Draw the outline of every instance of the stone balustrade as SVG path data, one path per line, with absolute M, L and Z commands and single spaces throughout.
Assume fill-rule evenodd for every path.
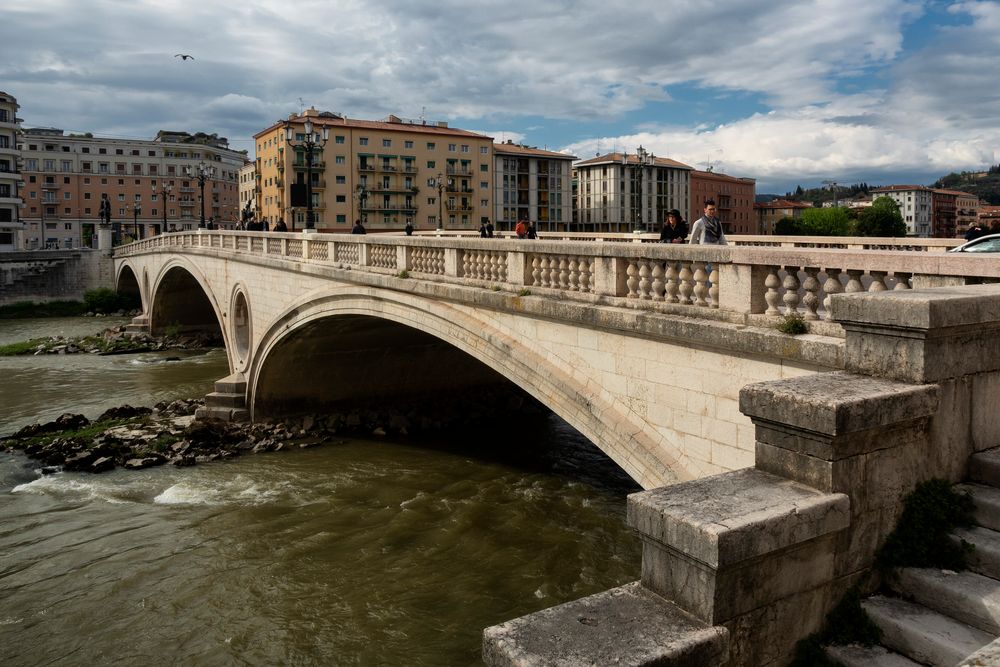
M 175 249 L 208 249 L 263 258 L 325 263 L 379 273 L 406 273 L 414 279 L 464 283 L 485 283 L 492 286 L 615 305 L 764 326 L 778 317 L 795 311 L 814 323 L 815 332 L 842 337 L 842 329 L 831 321 L 831 295 L 1000 281 L 1000 263 L 989 257 L 912 250 L 948 247 L 949 240 L 907 239 L 909 250 L 766 246 L 706 246 L 541 240 L 484 239 L 451 235 L 433 236 L 294 234 L 206 230 L 165 234 L 116 248 L 116 257 Z M 818 241 L 809 237 L 786 237 L 817 245 Z M 767 237 L 768 242 L 785 243 L 780 237 Z M 865 239 L 879 245 L 884 239 Z

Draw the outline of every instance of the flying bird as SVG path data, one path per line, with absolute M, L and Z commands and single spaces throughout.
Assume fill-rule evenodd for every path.
M 193 56 L 186 54 L 175 54 L 174 58 L 175 57 L 179 57 L 183 60 L 187 60 L 189 59 L 193 60 L 194 58 Z

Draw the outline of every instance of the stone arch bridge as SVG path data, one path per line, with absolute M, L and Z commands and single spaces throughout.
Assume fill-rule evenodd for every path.
M 218 329 L 224 339 L 231 373 L 208 398 L 207 414 L 223 418 L 251 418 L 316 408 L 342 399 L 389 401 L 396 397 L 468 390 L 501 380 L 515 383 L 575 427 L 645 488 L 754 465 L 754 427 L 738 408 L 739 389 L 749 383 L 842 369 L 844 331 L 824 307 L 830 294 L 995 280 L 998 270 L 986 259 L 925 252 L 927 245 L 896 249 L 673 246 L 591 239 L 525 241 L 434 236 L 280 234 L 200 230 L 159 236 L 117 248 L 114 257 L 117 289 L 140 295 L 144 311 L 132 325 L 158 333 L 169 327 Z M 793 310 L 811 323 L 811 335 L 792 337 L 774 330 L 773 323 Z

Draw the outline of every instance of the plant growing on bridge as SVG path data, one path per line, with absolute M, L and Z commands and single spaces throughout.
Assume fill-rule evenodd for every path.
M 518 296 L 525 297 L 523 296 L 528 296 L 532 293 L 531 292 L 528 288 L 523 288 L 518 291 Z
M 404 279 L 410 278 L 410 275 L 408 271 L 404 269 L 404 270 L 399 271 L 397 275 L 399 278 Z
M 181 326 L 179 322 L 174 322 L 164 327 L 164 336 L 168 338 L 174 338 L 180 335 L 181 330 Z
M 798 335 L 808 333 L 808 325 L 803 316 L 797 312 L 788 312 L 775 327 L 783 333 L 791 335 Z
M 851 587 L 828 615 L 822 629 L 797 643 L 795 656 L 789 667 L 833 667 L 838 664 L 828 657 L 823 647 L 827 645 L 860 644 L 866 646 L 871 646 L 881 642 L 882 631 L 870 618 L 860 605 L 860 593 L 857 587 Z

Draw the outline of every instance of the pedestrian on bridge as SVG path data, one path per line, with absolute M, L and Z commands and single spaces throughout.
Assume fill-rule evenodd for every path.
M 360 219 L 357 219 L 352 229 L 351 234 L 366 234 L 366 231 Z
M 691 231 L 690 244 L 719 245 L 728 245 L 721 221 L 717 216 L 717 206 L 715 200 L 707 199 L 704 206 L 704 215 L 695 222 Z
M 523 220 L 518 220 L 515 227 L 514 231 L 517 238 L 522 239 L 526 238 L 527 232 L 527 226 Z
M 280 219 L 276 222 L 272 231 L 277 232 L 287 232 L 287 226 L 283 219 L 284 218 L 278 218 Z
M 683 219 L 679 210 L 673 209 L 668 212 L 666 220 L 661 230 L 660 239 L 660 243 L 668 243 L 683 244 L 687 236 L 688 232 L 687 224 Z

